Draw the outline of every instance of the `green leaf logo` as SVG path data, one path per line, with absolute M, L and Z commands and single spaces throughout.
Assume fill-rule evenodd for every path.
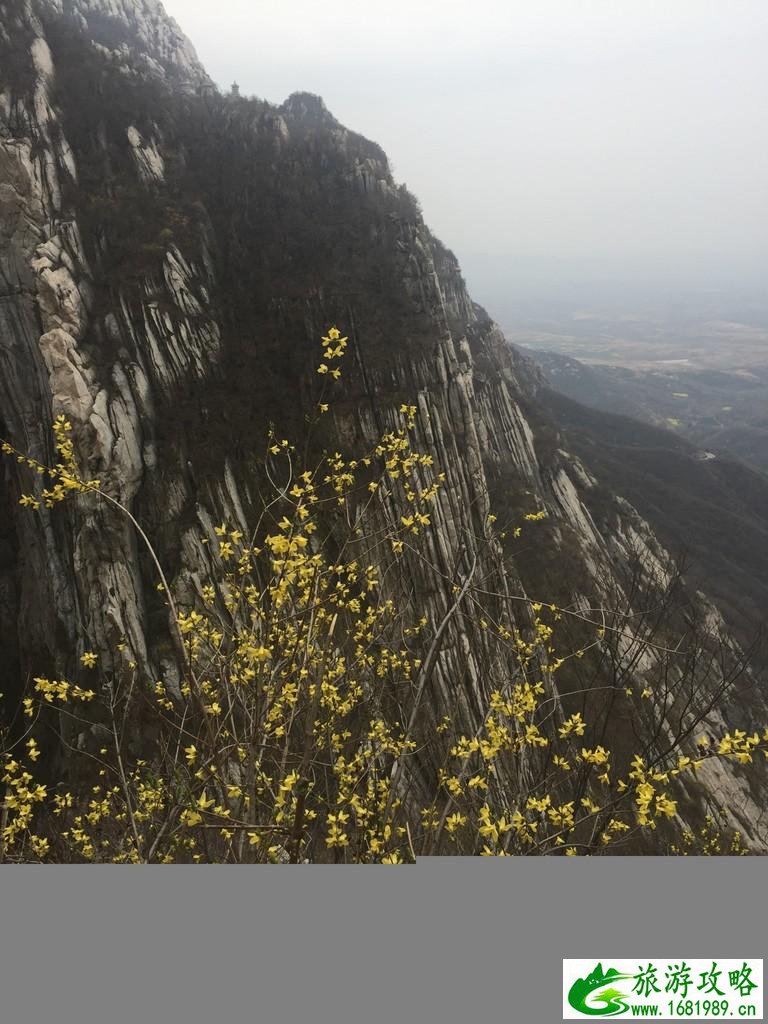
M 613 968 L 603 971 L 602 964 L 598 963 L 594 970 L 585 978 L 576 980 L 568 993 L 568 1002 L 575 1009 L 581 1013 L 592 1016 L 612 1016 L 627 1012 L 626 994 L 612 985 L 618 980 L 631 979 L 633 975 L 622 974 Z

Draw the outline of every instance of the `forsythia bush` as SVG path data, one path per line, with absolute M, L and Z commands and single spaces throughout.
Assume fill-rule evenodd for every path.
M 439 622 L 410 612 L 384 568 L 409 557 L 429 561 L 424 542 L 444 476 L 412 444 L 417 408 L 403 404 L 398 426 L 357 458 L 333 452 L 306 467 L 289 440 L 270 435 L 263 468 L 270 489 L 252 532 L 221 522 L 208 542 L 220 571 L 202 585 L 196 606 L 180 607 L 149 540 L 129 512 L 78 469 L 70 422 L 60 415 L 53 426 L 59 462 L 48 468 L 4 442 L 2 450 L 38 475 L 45 485 L 20 497 L 32 513 L 71 499 L 108 502 L 138 528 L 158 571 L 158 585 L 169 607 L 180 672 L 171 679 L 148 678 L 146 666 L 122 659 L 126 641 L 114 652 L 84 651 L 79 680 L 35 678 L 22 702 L 23 723 L 0 746 L 0 853 L 5 861 L 174 862 L 406 862 L 428 854 L 587 854 L 609 851 L 663 825 L 677 835 L 674 852 L 743 852 L 738 832 L 726 837 L 710 818 L 699 834 L 688 829 L 678 815 L 674 782 L 714 756 L 748 764 L 768 737 L 737 732 L 674 744 L 661 755 L 642 750 L 619 775 L 611 751 L 591 740 L 582 713 L 563 713 L 554 678 L 566 660 L 584 653 L 556 654 L 554 632 L 561 609 L 527 602 L 522 627 L 482 608 L 472 569 L 445 583 L 450 598 Z M 455 612 L 474 622 L 505 669 L 505 681 L 490 691 L 474 732 L 465 735 L 450 713 L 433 721 L 430 686 L 446 625 Z M 67 753 L 67 778 L 43 782 L 38 778 L 39 729 L 57 720 L 88 738 Z M 323 339 L 322 383 L 316 421 L 329 411 L 327 392 L 339 375 L 347 340 L 333 327 Z M 514 531 L 534 526 L 547 513 L 533 510 Z

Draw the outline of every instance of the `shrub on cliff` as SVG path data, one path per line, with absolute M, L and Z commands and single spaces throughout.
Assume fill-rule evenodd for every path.
M 650 836 L 675 852 L 743 852 L 740 835 L 709 820 L 695 835 L 680 810 L 680 784 L 713 758 L 749 765 L 768 737 L 736 730 L 713 736 L 706 719 L 731 679 L 704 693 L 695 667 L 674 668 L 679 652 L 600 617 L 493 592 L 478 571 L 481 554 L 498 558 L 500 534 L 534 529 L 547 513 L 535 509 L 503 529 L 492 514 L 474 536 L 465 538 L 453 567 L 438 565 L 430 539 L 434 507 L 444 481 L 430 457 L 411 443 L 418 409 L 405 403 L 398 411 L 399 426 L 357 455 L 329 451 L 315 461 L 272 431 L 263 458 L 263 511 L 247 532 L 241 524 L 222 523 L 199 543 L 211 549 L 212 577 L 202 562 L 197 600 L 182 605 L 140 523 L 99 484 L 80 473 L 71 423 L 62 415 L 53 424 L 59 462 L 46 467 L 5 441 L 3 451 L 27 467 L 38 482 L 20 500 L 32 513 L 70 501 L 104 502 L 134 525 L 154 562 L 176 650 L 177 669 L 157 680 L 121 639 L 112 651 L 79 651 L 80 679 L 34 678 L 19 710 L 20 725 L 3 739 L 0 856 L 7 861 L 170 862 L 404 862 L 435 854 L 527 855 L 609 853 Z M 610 633 L 633 646 L 633 660 L 651 651 L 667 665 L 658 693 L 643 685 L 607 683 L 637 724 L 637 750 L 613 752 L 583 711 L 568 708 L 555 680 L 567 662 L 606 644 Z M 470 730 L 465 710 L 441 705 L 438 665 L 455 624 L 478 639 L 473 658 L 482 668 Z M 327 417 L 348 340 L 332 327 L 322 341 L 315 425 Z M 38 778 L 40 729 L 57 730 L 68 749 L 62 778 Z M 645 708 L 690 693 L 677 733 L 664 732 Z M 436 598 L 425 615 L 410 600 L 414 565 L 429 577 Z M 573 649 L 558 650 L 558 624 L 570 614 L 591 636 Z

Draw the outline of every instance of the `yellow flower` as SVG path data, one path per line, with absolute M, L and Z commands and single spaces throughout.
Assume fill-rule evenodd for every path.
M 446 819 L 446 828 L 449 833 L 452 834 L 459 828 L 466 825 L 467 821 L 466 817 L 457 812 Z
M 658 794 L 656 797 L 656 816 L 664 815 L 670 818 L 674 816 L 676 812 L 676 802 L 670 799 L 664 794 Z
M 580 712 L 576 712 L 559 728 L 559 737 L 565 738 L 572 733 L 579 736 L 584 734 L 586 727 L 585 723 Z
M 81 664 L 86 668 L 90 668 L 94 667 L 98 659 L 97 653 L 89 652 L 85 652 L 80 659 Z

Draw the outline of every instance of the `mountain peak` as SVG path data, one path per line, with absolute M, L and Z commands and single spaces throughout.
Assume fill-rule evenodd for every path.
M 213 85 L 197 56 L 194 46 L 158 0 L 38 0 L 37 8 L 42 17 L 63 17 L 74 23 L 96 44 L 123 58 L 138 58 L 153 71 L 178 82 L 193 86 Z
M 334 125 L 338 123 L 327 107 L 321 96 L 306 91 L 298 91 L 291 94 L 282 105 L 280 109 L 283 114 L 293 119 L 317 124 Z

